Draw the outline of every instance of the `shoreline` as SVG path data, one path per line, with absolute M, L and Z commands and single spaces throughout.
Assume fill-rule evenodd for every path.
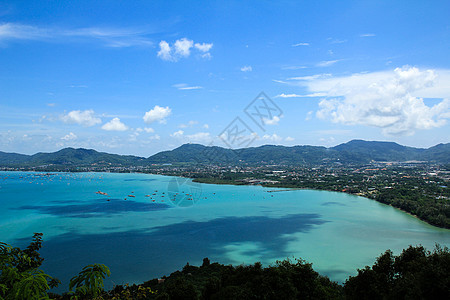
M 194 178 L 176 175 L 159 174 L 143 172 L 107 172 L 91 171 L 93 172 L 85 171 L 80 172 L 64 171 L 54 171 L 50 172 L 46 171 L 38 171 L 32 170 L 28 171 L 18 170 L 1 171 L 0 172 L 21 172 L 44 173 L 50 174 L 53 173 L 108 173 L 121 174 L 125 173 L 130 174 L 146 174 L 159 176 L 176 177 L 191 179 L 194 182 L 204 184 L 228 185 L 233 186 L 252 186 L 252 184 L 238 183 L 231 181 L 222 181 L 212 182 L 202 181 L 201 178 Z M 450 228 L 445 227 L 432 224 L 412 213 L 395 206 L 389 203 L 384 203 L 375 199 L 367 197 L 362 195 L 358 195 L 344 191 L 329 190 L 325 189 L 289 187 L 273 185 L 255 184 L 265 188 L 270 188 L 283 189 L 285 190 L 273 191 L 274 192 L 290 191 L 299 190 L 304 190 L 323 191 L 341 193 L 358 197 L 362 197 L 366 199 L 371 200 L 384 205 L 390 206 L 417 219 L 427 224 L 428 225 L 436 228 L 450 230 Z

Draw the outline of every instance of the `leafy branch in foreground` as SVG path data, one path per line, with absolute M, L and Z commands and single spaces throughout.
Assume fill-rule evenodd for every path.
M 50 288 L 56 287 L 61 282 L 57 279 L 55 279 L 38 269 L 42 265 L 43 259 L 38 252 L 42 245 L 42 233 L 35 233 L 32 242 L 24 251 L 17 247 L 13 247 L 0 241 L 0 299 L 49 299 L 47 292 Z
M 78 294 L 83 298 L 90 299 L 94 299 L 99 298 L 104 291 L 104 286 L 103 279 L 111 274 L 109 269 L 106 265 L 102 264 L 90 264 L 92 265 L 85 266 L 79 274 L 70 280 L 69 288 L 72 292 L 75 287 L 74 295 L 75 293 L 74 299 L 78 299 Z

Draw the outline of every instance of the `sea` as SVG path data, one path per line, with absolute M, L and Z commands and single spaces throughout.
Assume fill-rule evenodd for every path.
M 55 292 L 67 291 L 69 279 L 79 273 L 84 265 L 101 262 L 110 268 L 111 276 L 104 281 L 107 289 L 115 285 L 139 283 L 155 278 L 160 278 L 182 268 L 185 264 L 200 265 L 206 256 L 213 262 L 236 265 L 260 262 L 266 266 L 285 259 L 302 259 L 312 264 L 315 270 L 342 284 L 350 276 L 357 275 L 357 270 L 373 264 L 376 258 L 389 249 L 398 254 L 410 245 L 422 245 L 431 251 L 437 243 L 443 246 L 450 246 L 450 230 L 435 227 L 397 209 L 362 197 L 336 192 L 227 185 L 201 184 L 185 178 L 135 173 L 68 173 L 0 172 L 0 241 L 26 248 L 35 232 L 43 233 L 44 242 L 41 251 L 44 261 L 42 268 L 46 273 L 61 280 L 62 284 Z

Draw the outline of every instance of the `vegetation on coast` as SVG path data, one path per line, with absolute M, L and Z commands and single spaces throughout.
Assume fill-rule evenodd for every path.
M 187 263 L 182 269 L 162 278 L 153 279 L 137 285 L 117 285 L 109 291 L 104 290 L 103 280 L 111 273 L 105 265 L 94 264 L 84 267 L 82 271 L 71 279 L 69 287 L 70 291 L 61 295 L 48 292 L 61 282 L 39 270 L 43 260 L 38 251 L 42 246 L 42 233 L 36 233 L 30 245 L 24 250 L 0 242 L 0 299 L 156 299 L 165 299 L 169 300 L 184 299 L 312 299 L 450 299 L 450 249 L 437 245 L 433 251 L 428 251 L 422 246 L 411 246 L 396 256 L 389 250 L 378 257 L 373 265 L 359 269 L 356 276 L 351 276 L 341 285 L 320 274 L 314 270 L 311 264 L 299 259 L 278 261 L 264 268 L 261 263 L 235 266 L 212 263 L 205 257 L 201 266 L 192 266 Z
M 392 206 L 417 217 L 422 220 L 432 225 L 443 228 L 450 228 L 450 190 L 448 186 L 450 168 L 445 166 L 431 166 L 427 164 L 405 165 L 398 165 L 390 166 L 373 164 L 364 166 L 352 167 L 343 166 L 337 167 L 317 167 L 313 168 L 291 167 L 260 167 L 251 171 L 241 172 L 237 171 L 213 172 L 205 170 L 195 172 L 189 171 L 179 172 L 178 175 L 191 177 L 195 182 L 213 184 L 231 184 L 235 185 L 254 184 L 260 184 L 265 187 L 284 188 L 309 189 L 343 192 L 368 198 Z

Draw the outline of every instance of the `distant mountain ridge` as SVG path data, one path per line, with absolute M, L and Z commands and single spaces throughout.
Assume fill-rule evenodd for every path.
M 333 147 L 328 148 L 321 146 L 285 146 L 267 145 L 256 147 L 237 149 L 230 149 L 214 146 L 206 146 L 198 144 L 185 144 L 175 149 L 158 153 L 147 158 L 135 156 L 111 154 L 88 149 L 82 149 L 67 148 L 51 153 L 39 153 L 32 155 L 0 152 L 0 167 L 33 167 L 49 165 L 60 166 L 86 166 L 90 165 L 105 166 L 145 166 L 153 164 L 175 163 L 230 164 L 256 164 L 260 163 L 279 164 L 319 164 L 330 162 L 361 164 L 373 161 L 424 161 L 446 164 L 450 163 L 450 143 L 437 145 L 426 149 L 403 146 L 393 142 L 386 142 L 353 140 Z

